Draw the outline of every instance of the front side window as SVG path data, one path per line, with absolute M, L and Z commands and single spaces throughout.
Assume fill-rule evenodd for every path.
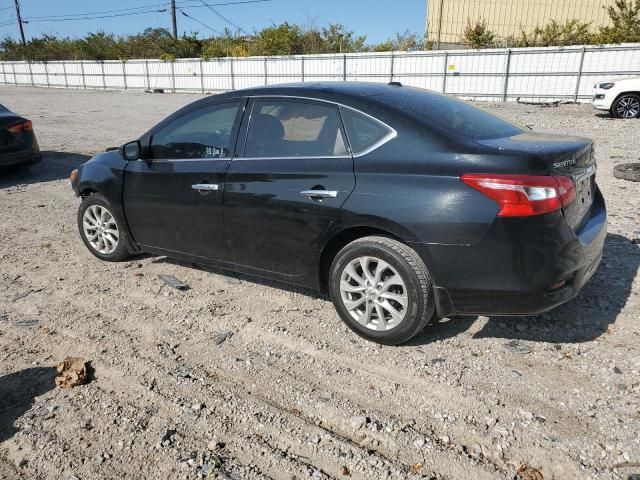
M 354 155 L 360 154 L 374 146 L 393 133 L 391 129 L 382 123 L 373 118 L 351 109 L 341 107 L 341 112 L 348 138 Z
M 249 125 L 245 149 L 245 157 L 322 157 L 343 156 L 347 155 L 340 119 L 337 107 L 330 105 L 321 105 L 313 103 L 284 100 L 255 100 Z
M 234 102 L 202 108 L 186 114 L 166 125 L 153 135 L 151 146 L 151 154 L 153 159 L 202 159 L 228 158 L 230 154 L 231 133 L 239 110 L 239 104 Z

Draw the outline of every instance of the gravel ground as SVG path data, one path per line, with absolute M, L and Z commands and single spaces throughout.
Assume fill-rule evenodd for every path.
M 640 473 L 640 365 L 639 342 L 640 184 L 614 179 L 611 169 L 619 162 L 640 161 L 640 122 L 608 119 L 585 104 L 548 107 L 513 104 L 482 104 L 489 110 L 538 129 L 587 135 L 597 139 L 598 178 L 611 214 L 604 258 L 599 270 L 577 299 L 549 313 L 527 318 L 454 317 L 430 326 L 407 346 L 385 347 L 364 341 L 345 328 L 329 301 L 317 294 L 159 257 L 141 256 L 128 263 L 103 264 L 87 252 L 76 231 L 75 216 L 78 203 L 67 183 L 68 171 L 97 151 L 133 138 L 170 112 L 199 95 L 156 95 L 127 92 L 91 92 L 1 87 L 0 102 L 33 120 L 45 161 L 28 172 L 1 174 L 0 184 L 0 476 L 4 478 L 53 479 L 196 478 L 412 478 L 635 479 Z M 66 390 L 54 387 L 52 366 L 68 355 L 84 356 L 94 371 L 90 384 Z M 192 286 L 184 293 L 161 284 L 156 275 L 171 274 Z

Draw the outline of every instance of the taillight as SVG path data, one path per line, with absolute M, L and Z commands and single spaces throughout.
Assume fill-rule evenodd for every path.
M 27 131 L 33 131 L 32 122 L 28 120 L 12 126 L 8 128 L 8 131 L 15 134 L 21 133 Z
M 568 205 L 575 199 L 576 195 L 574 183 L 569 177 L 561 176 L 540 176 L 495 174 L 465 174 L 460 178 L 463 182 L 496 201 L 500 207 L 498 216 L 507 217 L 518 217 L 544 214 L 559 210 Z

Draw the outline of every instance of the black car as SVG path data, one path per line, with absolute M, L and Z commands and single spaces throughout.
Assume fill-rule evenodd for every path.
M 12 112 L 0 104 L 0 168 L 6 167 L 28 166 L 41 161 L 41 155 L 38 144 L 33 129 L 32 122 Z
M 428 91 L 396 85 L 343 82 L 270 86 L 214 95 L 184 107 L 120 150 L 101 153 L 72 173 L 72 188 L 83 199 L 78 213 L 79 232 L 90 251 L 102 260 L 117 261 L 142 251 L 220 267 L 329 292 L 342 319 L 360 335 L 384 344 L 397 344 L 412 338 L 432 319 L 458 314 L 526 315 L 546 311 L 574 297 L 598 267 L 606 233 L 606 213 L 603 198 L 595 182 L 593 141 L 584 138 L 536 133 L 457 100 Z

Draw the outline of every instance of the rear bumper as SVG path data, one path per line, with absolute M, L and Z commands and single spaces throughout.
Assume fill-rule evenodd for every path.
M 520 315 L 537 314 L 554 308 L 574 298 L 595 272 L 601 259 L 606 233 L 606 210 L 602 194 L 597 190 L 589 217 L 576 233 L 571 229 L 560 212 L 529 218 L 498 218 L 483 239 L 476 244 L 467 246 L 411 244 L 421 256 L 433 275 L 438 313 L 441 317 L 453 314 Z M 562 286 L 556 286 L 560 281 L 566 281 Z
M 31 164 L 40 162 L 42 158 L 40 152 L 29 149 L 30 150 L 21 150 L 16 152 L 0 153 L 0 167 L 7 167 L 16 166 L 24 164 Z

